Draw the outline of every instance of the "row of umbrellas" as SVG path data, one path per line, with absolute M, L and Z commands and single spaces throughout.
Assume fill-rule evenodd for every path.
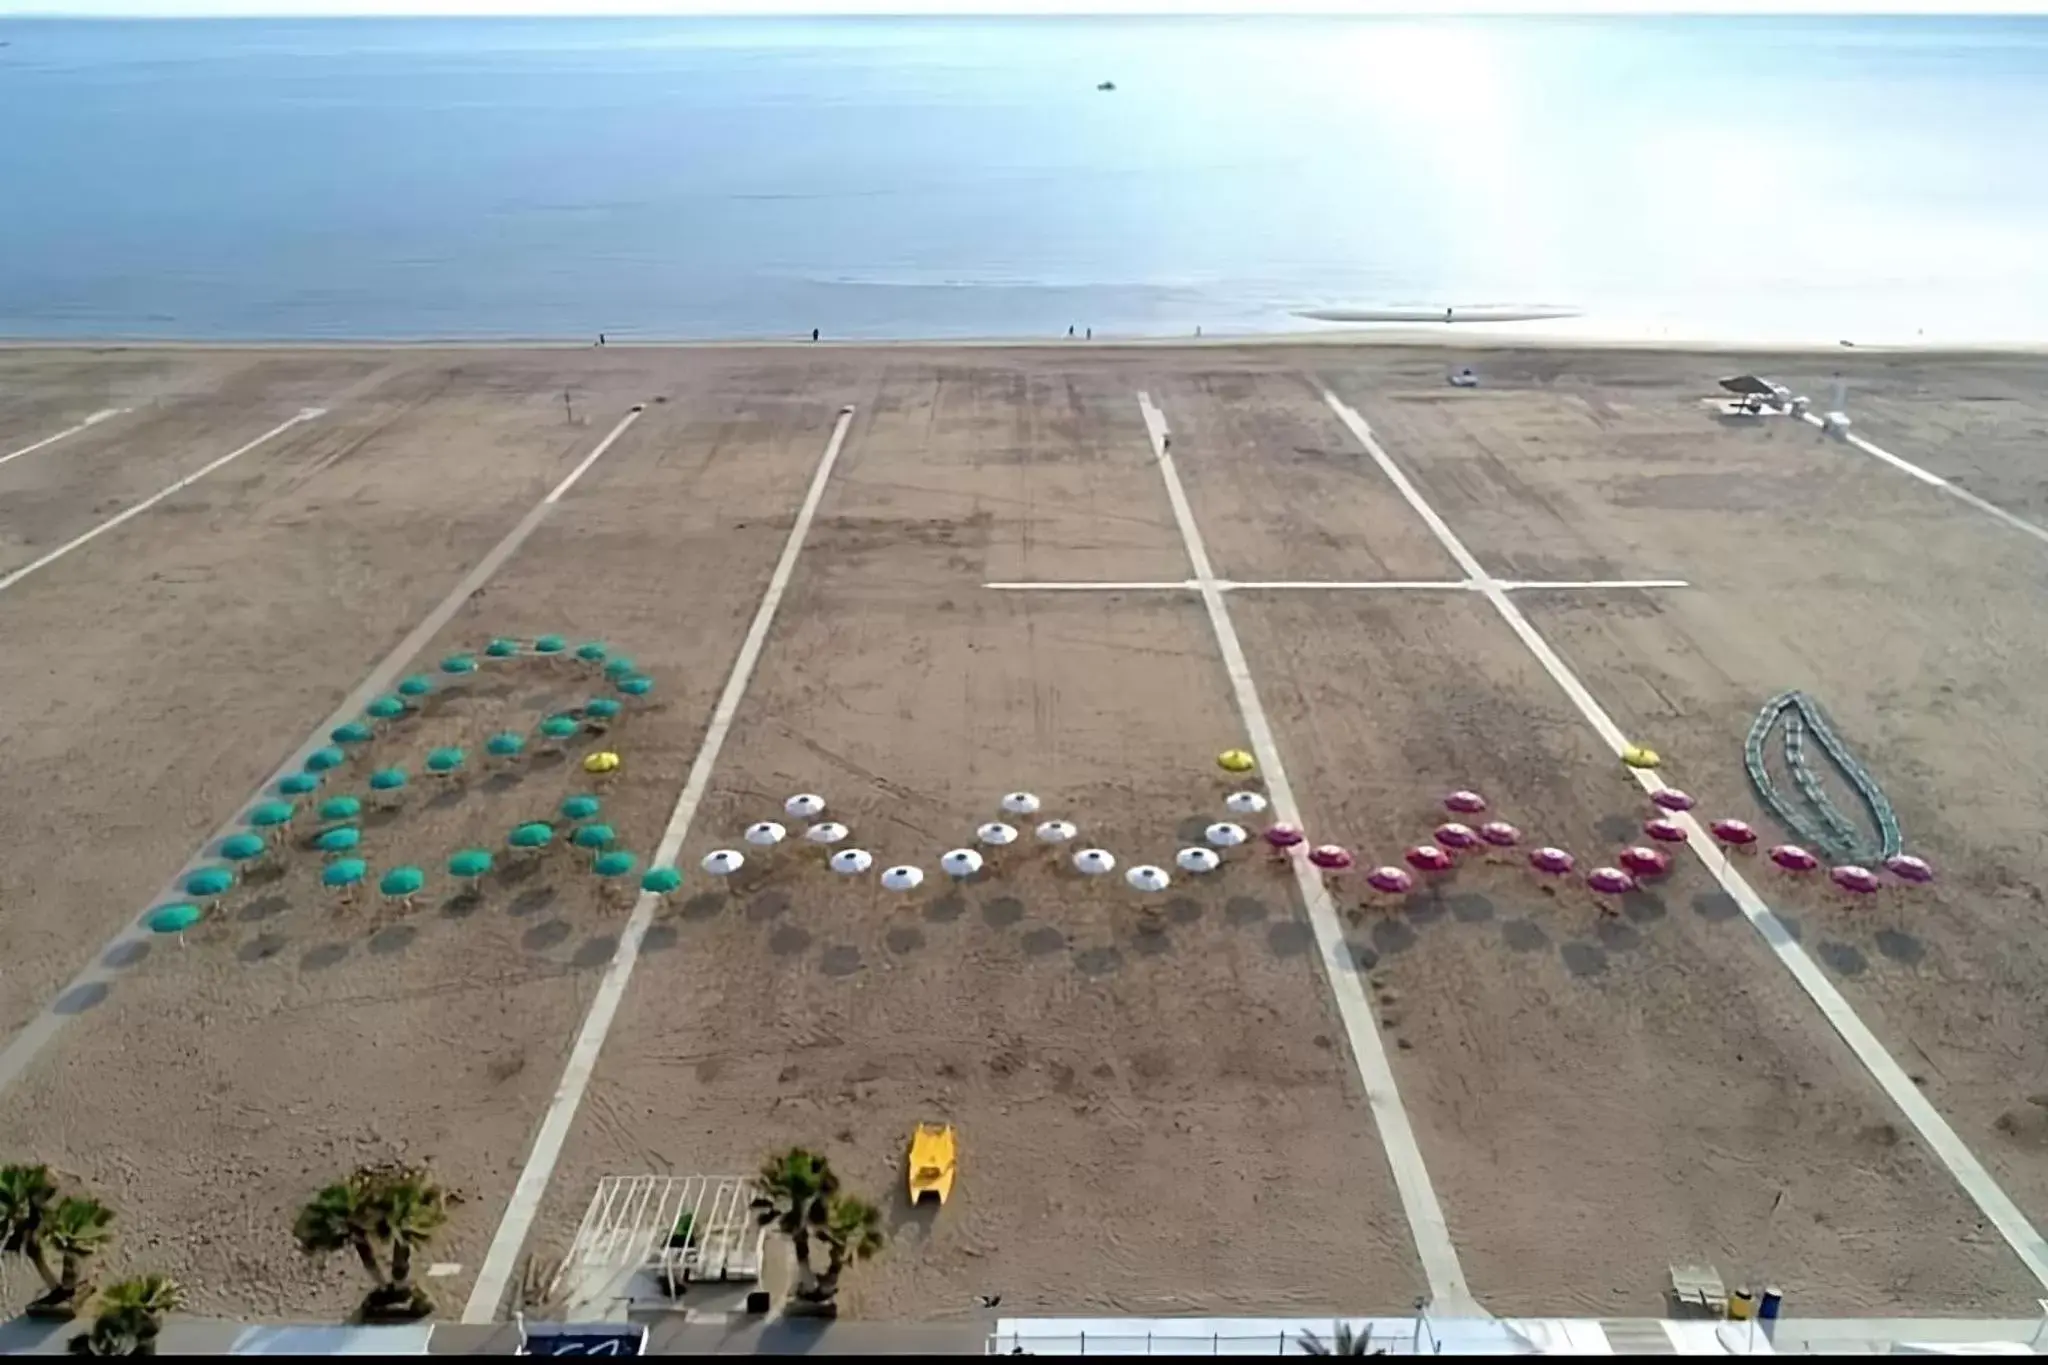
M 599 641 L 585 642 L 571 650 L 565 637 L 549 633 L 529 642 L 507 637 L 493 638 L 483 652 L 486 659 L 499 660 L 528 656 L 550 659 L 572 658 L 583 663 L 600 666 L 603 673 L 619 691 L 629 696 L 644 696 L 652 690 L 653 683 L 629 656 L 612 654 L 608 645 Z M 440 672 L 453 677 L 475 673 L 480 665 L 474 653 L 457 653 L 440 660 Z
M 1402 865 L 1372 867 L 1365 878 L 1373 889 L 1391 895 L 1413 891 L 1416 873 L 1432 877 L 1454 871 L 1458 854 L 1474 850 L 1517 848 L 1524 833 L 1509 821 L 1450 819 L 1433 830 L 1433 841 L 1406 848 Z M 1586 886 L 1597 893 L 1617 897 L 1670 870 L 1670 855 L 1661 847 L 1689 842 L 1688 824 L 1673 817 L 1695 809 L 1695 799 L 1680 789 L 1662 786 L 1650 796 L 1657 813 L 1642 824 L 1648 843 L 1622 848 L 1612 865 L 1597 866 L 1585 873 Z M 1241 824 L 1221 820 L 1205 828 L 1203 845 L 1180 849 L 1174 863 L 1184 873 L 1200 876 L 1221 866 L 1221 853 L 1252 838 Z M 1543 844 L 1527 853 L 1528 866 L 1543 876 L 1564 877 L 1576 871 L 1577 859 L 1566 849 Z M 1742 851 L 1758 843 L 1756 831 L 1744 821 L 1732 817 L 1713 820 L 1707 828 L 1724 851 Z M 955 880 L 973 878 L 984 869 L 986 858 L 977 848 L 961 847 L 940 856 L 940 870 Z M 1352 870 L 1357 860 L 1340 844 L 1309 845 L 1306 861 L 1333 877 Z M 1274 821 L 1259 836 L 1281 857 L 1308 843 L 1304 832 L 1291 823 Z M 874 856 L 860 848 L 834 848 L 827 865 L 841 875 L 858 876 L 873 870 Z M 1885 870 L 1904 883 L 1931 882 L 1933 867 L 1915 855 L 1901 854 L 1887 860 Z M 1831 879 L 1846 890 L 1864 895 L 1880 888 L 1880 878 L 1868 869 L 1844 865 L 1830 870 Z M 1090 847 L 1072 854 L 1072 866 L 1086 876 L 1103 876 L 1117 870 L 1117 859 L 1108 850 Z M 1478 792 L 1462 788 L 1444 796 L 1443 805 L 1452 816 L 1474 817 L 1488 813 L 1488 801 Z M 1785 843 L 1769 850 L 1774 864 L 1791 872 L 1816 871 L 1820 862 L 1803 848 Z M 730 848 L 709 852 L 701 865 L 710 876 L 729 877 L 747 865 L 747 854 Z M 1169 888 L 1172 876 L 1159 866 L 1140 864 L 1125 870 L 1126 882 L 1142 892 Z M 1252 789 L 1228 793 L 1224 805 L 1233 816 L 1256 816 L 1269 808 L 1266 796 Z M 748 827 L 743 838 L 752 847 L 771 850 L 789 836 L 781 822 L 763 821 Z M 880 878 L 885 888 L 907 892 L 922 884 L 925 872 L 913 864 L 885 867 Z M 995 820 L 976 829 L 976 843 L 990 849 L 1007 846 L 1021 837 L 1015 825 Z M 1075 841 L 1080 831 L 1072 822 L 1054 819 L 1037 824 L 1034 833 L 1040 844 L 1057 845 Z M 851 835 L 837 822 L 817 821 L 803 831 L 803 841 L 833 848 Z M 784 812 L 793 819 L 815 819 L 825 811 L 824 797 L 806 793 L 787 799 Z M 1021 790 L 1002 797 L 1004 814 L 1027 817 L 1040 813 L 1039 797 Z M 1218 756 L 1218 766 L 1236 774 L 1256 766 L 1248 752 L 1231 749 Z
M 1686 824 L 1673 816 L 1694 810 L 1697 802 L 1680 788 L 1660 787 L 1649 798 L 1658 812 L 1643 823 L 1643 833 L 1652 842 L 1622 848 L 1615 859 L 1618 866 L 1601 865 L 1585 873 L 1586 886 L 1597 893 L 1615 897 L 1635 891 L 1641 882 L 1669 872 L 1671 856 L 1657 845 L 1687 844 L 1691 836 Z M 1475 826 L 1453 819 L 1437 826 L 1432 842 L 1413 845 L 1403 853 L 1407 868 L 1390 865 L 1372 868 L 1367 883 L 1380 892 L 1400 895 L 1413 889 L 1414 873 L 1437 875 L 1453 871 L 1458 853 L 1486 847 L 1511 848 L 1521 843 L 1521 830 L 1506 821 L 1490 820 Z M 1740 852 L 1758 844 L 1757 832 L 1746 822 L 1731 817 L 1712 820 L 1707 829 L 1725 852 Z M 1573 873 L 1577 861 L 1569 851 L 1553 846 L 1538 846 L 1528 854 L 1528 864 L 1541 875 L 1560 877 Z M 1885 869 L 1902 881 L 1921 885 L 1934 879 L 1933 867 L 1924 859 L 1903 853 L 1886 860 Z M 1864 895 L 1880 889 L 1881 879 L 1869 869 L 1846 865 L 1830 869 L 1831 880 L 1846 890 Z M 1795 874 L 1817 870 L 1821 863 L 1813 854 L 1794 844 L 1780 844 L 1769 851 L 1774 864 Z M 1447 794 L 1442 803 L 1452 815 L 1476 816 L 1487 811 L 1487 801 L 1479 793 L 1463 789 Z M 1343 871 L 1353 866 L 1350 854 L 1339 846 L 1325 845 L 1310 850 L 1309 861 L 1329 872 Z M 1306 842 L 1301 830 L 1278 821 L 1266 829 L 1263 837 L 1277 850 L 1290 849 Z M 1230 799 L 1236 803 L 1255 793 L 1235 793 Z
M 825 813 L 825 798 L 814 793 L 800 793 L 785 800 L 784 813 L 789 819 L 814 821 L 801 832 L 801 842 L 831 849 L 826 863 L 833 872 L 849 877 L 864 875 L 875 867 L 874 855 L 859 847 L 840 847 L 852 834 L 846 825 L 816 818 Z M 986 868 L 988 855 L 981 851 L 1009 847 L 1023 837 L 1016 825 L 994 820 L 977 827 L 974 847 L 958 847 L 941 855 L 939 869 L 954 881 L 974 878 Z M 1222 864 L 1217 850 L 1243 844 L 1251 837 L 1241 826 L 1221 821 L 1206 830 L 1206 845 L 1181 849 L 1174 862 L 1182 871 L 1195 875 L 1211 872 Z M 1106 849 L 1087 846 L 1070 855 L 1074 870 L 1091 877 L 1106 876 L 1118 868 L 1116 856 Z M 738 848 L 720 848 L 707 853 L 700 864 L 707 874 L 724 879 L 745 868 L 749 856 Z M 761 821 L 747 827 L 742 842 L 764 853 L 787 841 L 791 832 L 778 821 Z M 1148 892 L 1164 890 L 1173 883 L 1171 874 L 1159 866 L 1141 864 L 1125 870 L 1125 881 L 1135 889 Z M 1037 843 L 1055 847 L 1077 841 L 1080 829 L 1071 821 L 1051 819 L 1037 823 L 1033 831 Z M 879 878 L 886 889 L 909 892 L 924 883 L 925 871 L 912 863 L 884 867 Z M 1015 818 L 1039 815 L 1043 802 L 1034 793 L 1020 791 L 1007 794 L 1000 801 L 1002 812 Z M 1265 809 L 1264 798 L 1253 792 L 1233 795 L 1233 810 L 1249 812 Z
M 179 889 L 194 900 L 156 907 L 145 918 L 146 926 L 158 934 L 183 934 L 206 916 L 205 906 L 227 894 L 237 883 L 236 867 L 252 863 L 268 854 L 270 842 L 262 833 L 239 832 L 223 840 L 218 851 L 227 864 L 198 867 L 183 878 Z M 358 797 L 337 794 L 317 806 L 318 819 L 330 826 L 314 837 L 314 846 L 331 857 L 321 870 L 321 884 L 348 897 L 369 880 L 370 870 L 365 859 L 352 855 L 361 841 L 360 829 L 351 823 L 361 815 L 362 803 Z M 577 823 L 564 842 L 593 854 L 592 872 L 601 879 L 616 880 L 636 871 L 639 859 L 631 852 L 614 848 L 616 833 L 610 825 L 596 822 L 602 806 L 597 796 L 582 794 L 566 797 L 559 810 L 563 820 Z M 400 865 L 386 870 L 376 881 L 380 895 L 409 905 L 426 883 L 426 872 L 414 865 Z M 448 860 L 448 875 L 477 886 L 495 867 L 490 850 L 474 848 L 459 851 Z M 253 830 L 276 831 L 288 828 L 299 813 L 295 802 L 275 800 L 259 803 L 244 817 Z M 532 820 L 515 827 L 507 836 L 507 845 L 522 852 L 547 848 L 557 837 L 553 823 Z M 665 896 L 681 888 L 681 874 L 673 867 L 649 868 L 639 880 L 642 891 Z M 373 790 L 404 785 L 403 771 L 392 770 L 397 781 L 370 780 Z

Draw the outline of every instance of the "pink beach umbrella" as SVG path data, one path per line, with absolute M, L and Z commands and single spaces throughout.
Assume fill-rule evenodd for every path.
M 1513 847 L 1518 844 L 1523 834 L 1514 824 L 1503 821 L 1489 821 L 1479 826 L 1477 832 L 1481 840 L 1490 845 L 1504 848 Z
M 1831 868 L 1830 877 L 1834 884 L 1844 890 L 1857 895 L 1867 895 L 1879 891 L 1881 884 L 1879 879 L 1872 871 L 1857 865 L 1840 865 Z
M 1463 850 L 1475 847 L 1480 843 L 1480 837 L 1470 826 L 1456 822 L 1448 822 L 1439 826 L 1433 833 L 1437 845 L 1454 850 Z
M 1367 882 L 1374 890 L 1389 894 L 1405 894 L 1413 888 L 1413 879 L 1409 873 L 1400 867 L 1388 865 L 1374 868 L 1367 876 Z
M 1925 860 L 1913 855 L 1899 853 L 1885 860 L 1885 868 L 1903 881 L 1919 884 L 1931 882 L 1934 878 L 1934 868 Z
M 1688 836 L 1684 827 L 1677 822 L 1668 818 L 1660 817 L 1646 821 L 1643 827 L 1646 834 L 1655 841 L 1667 843 L 1682 843 L 1687 841 Z
M 1274 822 L 1264 831 L 1263 836 L 1276 855 L 1284 856 L 1286 852 L 1304 842 L 1305 835 L 1297 826 L 1283 822 Z
M 1665 787 L 1652 792 L 1650 799 L 1658 807 L 1668 811 L 1679 812 L 1692 810 L 1696 804 L 1695 799 L 1689 794 L 1677 788 Z
M 1450 793 L 1445 797 L 1443 803 L 1446 809 L 1454 813 L 1467 814 L 1475 814 L 1487 810 L 1487 802 L 1478 792 L 1461 789 Z
M 1544 846 L 1530 851 L 1529 864 L 1538 872 L 1553 876 L 1562 876 L 1570 873 L 1575 865 L 1575 860 L 1569 852 L 1553 846 Z
M 1819 868 L 1819 861 L 1813 854 L 1798 845 L 1782 844 L 1771 848 L 1769 855 L 1772 861 L 1784 870 L 1797 873 L 1807 873 Z
M 1758 837 L 1754 828 L 1744 821 L 1734 818 L 1721 818 L 1712 823 L 1711 830 L 1714 838 L 1726 847 L 1744 849 L 1751 847 L 1757 842 Z
M 1355 864 L 1352 856 L 1344 847 L 1333 845 L 1316 846 L 1308 855 L 1311 863 L 1324 871 L 1339 872 L 1350 869 Z
M 1621 850 L 1617 859 L 1623 868 L 1637 878 L 1644 879 L 1662 876 L 1669 871 L 1670 863 L 1668 855 L 1658 849 L 1646 846 L 1632 846 Z
M 1449 871 L 1454 867 L 1454 860 L 1451 854 L 1439 846 L 1424 844 L 1408 848 L 1403 857 L 1410 867 L 1425 873 L 1441 873 Z
M 1620 869 L 1602 866 L 1594 869 L 1587 874 L 1586 883 L 1590 889 L 1605 896 L 1619 896 L 1634 890 L 1636 885 L 1634 878 Z

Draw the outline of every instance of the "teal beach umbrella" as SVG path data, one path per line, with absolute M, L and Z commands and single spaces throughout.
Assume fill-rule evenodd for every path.
M 261 837 L 247 833 L 238 833 L 223 840 L 220 849 L 220 855 L 234 862 L 243 862 L 262 857 L 268 847 Z
M 263 829 L 276 829 L 289 825 L 296 814 L 296 804 L 286 801 L 272 801 L 259 804 L 248 813 L 247 822 L 252 826 Z
M 609 880 L 627 875 L 634 870 L 637 860 L 632 853 L 624 851 L 611 851 L 600 854 L 593 863 L 593 872 L 598 876 Z
M 631 658 L 624 656 L 617 656 L 609 660 L 604 669 L 605 676 L 614 680 L 628 676 L 637 671 L 637 666 Z
M 235 877 L 231 870 L 221 867 L 206 867 L 195 870 L 184 879 L 182 886 L 186 894 L 201 898 L 214 898 L 224 894 L 234 886 Z
M 608 698 L 597 698 L 589 701 L 581 709 L 586 718 L 603 721 L 615 718 L 620 714 L 622 707 L 618 701 Z
M 344 746 L 366 743 L 374 738 L 374 733 L 369 726 L 360 721 L 350 721 L 332 730 L 329 737 L 334 744 Z
M 280 779 L 277 785 L 278 791 L 285 796 L 301 796 L 310 794 L 317 790 L 321 780 L 318 774 L 307 772 L 301 772 L 288 775 Z
M 539 728 L 543 736 L 551 740 L 559 741 L 567 739 L 577 734 L 581 727 L 575 719 L 565 716 L 551 716 L 544 720 Z
M 182 943 L 184 933 L 204 918 L 204 912 L 196 905 L 180 903 L 159 907 L 151 911 L 144 922 L 152 932 L 161 935 L 178 934 Z
M 361 801 L 353 796 L 342 795 L 329 798 L 318 807 L 319 818 L 323 821 L 350 821 L 358 818 L 361 813 Z
M 534 644 L 535 653 L 543 655 L 559 655 L 567 648 L 565 638 L 557 634 L 547 634 L 539 637 Z
M 573 843 L 578 847 L 595 850 L 607 848 L 616 841 L 616 835 L 611 826 L 603 824 L 589 824 L 578 828 L 572 837 Z
M 519 755 L 525 747 L 524 738 L 516 733 L 507 731 L 492 735 L 487 742 L 487 750 L 491 755 L 499 757 L 513 757 Z
M 514 848 L 529 850 L 545 848 L 554 838 L 554 828 L 543 822 L 530 822 L 516 827 L 508 837 L 508 844 Z
M 507 658 L 516 656 L 519 651 L 518 643 L 512 639 L 500 637 L 490 640 L 485 652 L 489 658 Z
M 315 841 L 315 846 L 320 850 L 327 853 L 344 853 L 351 852 L 357 848 L 360 842 L 360 830 L 352 826 L 340 826 L 323 832 Z
M 322 872 L 322 884 L 329 888 L 347 891 L 359 885 L 367 876 L 367 864 L 361 858 L 343 858 L 328 863 Z
M 620 679 L 616 683 L 617 688 L 625 694 L 636 697 L 644 696 L 653 689 L 653 680 L 643 675 L 634 674 Z
M 407 698 L 418 698 L 428 695 L 433 689 L 433 682 L 428 675 L 416 674 L 407 677 L 398 684 L 397 690 L 400 695 Z
M 577 658 L 586 662 L 601 662 L 607 657 L 607 648 L 602 642 L 592 641 L 579 646 L 576 652 Z
M 323 747 L 310 754 L 305 763 L 305 770 L 314 773 L 321 773 L 339 767 L 345 760 L 345 756 L 340 749 L 332 747 Z
M 372 700 L 366 707 L 366 713 L 375 719 L 384 720 L 394 719 L 403 715 L 406 709 L 404 702 L 396 695 L 385 695 Z
M 586 820 L 598 814 L 601 808 L 601 803 L 597 797 L 588 795 L 572 795 L 562 802 L 560 810 L 564 818 L 574 821 Z
M 409 902 L 424 886 L 424 875 L 420 868 L 412 866 L 400 866 L 388 870 L 380 880 L 378 890 L 384 897 Z
M 442 672 L 452 675 L 460 675 L 473 673 L 477 666 L 474 658 L 466 654 L 456 654 L 443 659 L 439 666 Z
M 408 775 L 403 768 L 391 767 L 374 771 L 369 780 L 369 785 L 373 790 L 381 792 L 391 792 L 403 789 L 408 783 Z
M 465 751 L 458 747 L 449 746 L 434 749 L 427 755 L 426 766 L 429 771 L 438 774 L 449 774 L 457 771 L 462 767 L 466 759 Z
M 448 871 L 451 876 L 469 881 L 474 889 L 480 879 L 491 871 L 493 864 L 492 855 L 485 849 L 465 849 L 454 854 L 449 860 Z
M 681 875 L 678 870 L 672 867 L 659 867 L 648 870 L 642 878 L 641 883 L 642 890 L 660 896 L 669 895 L 680 888 L 682 881 Z

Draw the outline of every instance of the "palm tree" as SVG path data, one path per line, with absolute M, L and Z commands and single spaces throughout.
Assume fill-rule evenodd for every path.
M 1326 1342 L 1313 1331 L 1304 1331 L 1299 1335 L 1298 1344 L 1303 1354 L 1315 1356 L 1344 1356 L 1373 1354 L 1370 1345 L 1370 1327 L 1363 1333 L 1356 1332 L 1348 1322 L 1339 1321 L 1334 1323 L 1330 1340 Z
M 378 1231 L 390 1250 L 390 1274 L 386 1292 L 392 1300 L 423 1308 L 419 1315 L 431 1310 L 431 1300 L 412 1282 L 411 1271 L 414 1249 L 428 1244 L 446 1221 L 445 1197 L 441 1189 L 419 1171 L 395 1172 L 381 1187 Z
M 836 1297 L 841 1276 L 849 1265 L 869 1260 L 883 1249 L 885 1244 L 880 1211 L 872 1204 L 853 1196 L 835 1196 L 829 1202 L 826 1223 L 819 1235 L 828 1250 L 828 1264 L 812 1291 L 803 1296 L 823 1310 L 836 1312 Z
M 87 1262 L 111 1240 L 112 1210 L 90 1197 L 70 1196 L 59 1199 L 59 1189 L 46 1165 L 15 1165 L 0 1167 L 0 1251 L 27 1258 L 47 1290 L 27 1308 L 33 1316 L 67 1318 L 74 1317 Z M 52 1269 L 52 1253 L 58 1258 L 58 1269 Z
M 73 1355 L 154 1355 L 163 1316 L 184 1306 L 183 1287 L 166 1276 L 152 1274 L 117 1283 L 104 1289 L 99 1296 L 97 1313 L 91 1331 L 72 1338 L 68 1347 Z
M 304 1254 L 321 1255 L 344 1249 L 354 1250 L 365 1271 L 380 1285 L 385 1282 L 372 1239 L 377 1222 L 362 1171 L 348 1179 L 323 1188 L 299 1213 L 294 1224 L 294 1237 Z
M 766 1159 L 758 1178 L 761 1193 L 753 1202 L 761 1227 L 772 1226 L 790 1239 L 801 1277 L 800 1293 L 816 1282 L 810 1261 L 810 1238 L 821 1234 L 828 1224 L 831 1201 L 838 1195 L 839 1181 L 825 1156 L 794 1146 L 786 1152 Z
M 73 1304 L 77 1300 L 87 1261 L 100 1252 L 112 1238 L 113 1211 L 90 1197 L 66 1197 L 50 1211 L 41 1234 L 42 1243 L 59 1257 L 61 1266 L 58 1283 L 49 1299 L 54 1303 Z
M 50 1292 L 55 1293 L 60 1282 L 50 1267 L 43 1241 L 43 1233 L 59 1191 L 46 1165 L 10 1164 L 0 1168 L 0 1252 L 21 1256 L 29 1261 Z
M 303 1252 L 318 1256 L 346 1249 L 353 1251 L 374 1282 L 360 1310 L 366 1319 L 412 1320 L 432 1312 L 432 1299 L 410 1279 L 414 1249 L 427 1244 L 446 1221 L 446 1194 L 421 1170 L 399 1166 L 363 1167 L 344 1180 L 325 1187 L 298 1213 L 293 1233 Z

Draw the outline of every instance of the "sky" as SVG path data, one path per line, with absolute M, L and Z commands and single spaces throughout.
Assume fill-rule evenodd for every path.
M 291 0 L 0 0 L 0 18 L 44 15 L 184 17 L 189 16 L 484 14 L 650 15 L 835 13 L 936 14 L 981 13 L 1025 14 L 1227 12 L 1268 13 L 1630 13 L 1634 12 L 1747 13 L 2048 13 L 2048 0 L 1972 0 L 1947 6 L 1931 0 L 1439 0 L 1233 0 L 582 0 Z

